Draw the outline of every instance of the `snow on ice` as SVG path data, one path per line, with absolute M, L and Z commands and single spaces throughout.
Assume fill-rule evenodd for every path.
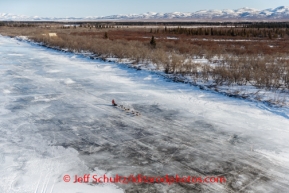
M 154 73 L 129 68 L 124 64 L 119 64 L 87 59 L 83 56 L 60 52 L 5 37 L 0 37 L 0 88 L 1 92 L 0 99 L 0 192 L 6 193 L 59 192 L 123 192 L 127 190 L 133 191 L 166 191 L 183 192 L 187 191 L 202 192 L 235 192 L 239 191 L 256 192 L 285 192 L 289 190 L 289 128 L 288 109 L 269 107 L 261 103 L 232 98 L 217 93 L 209 92 L 187 84 L 172 82 Z M 165 184 L 84 184 L 64 183 L 63 175 L 105 174 L 112 175 L 121 175 L 140 174 L 154 176 L 174 175 L 207 176 L 226 176 L 227 184 L 195 184 L 183 186 L 176 184 L 169 185 Z M 142 116 L 136 117 L 110 106 L 113 98 L 118 103 L 140 112 Z

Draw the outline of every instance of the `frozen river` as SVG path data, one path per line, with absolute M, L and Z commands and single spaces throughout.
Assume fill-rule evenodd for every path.
M 77 55 L 64 53 L 4 37 L 0 37 L 0 176 L 0 193 L 52 193 L 101 192 L 259 192 L 289 192 L 289 110 L 273 108 L 261 104 L 227 97 L 219 94 L 200 90 L 186 84 L 170 82 L 155 74 L 128 68 L 124 65 L 91 60 Z M 225 176 L 228 182 L 221 184 L 192 184 L 174 183 L 170 185 L 164 183 L 146 184 L 116 184 L 110 183 L 102 184 L 63 182 L 64 175 L 81 176 L 86 174 L 109 175 L 120 175 L 125 176 L 141 174 L 151 176 L 177 175 L 182 176 Z M 120 109 L 111 106 L 111 99 L 141 113 L 141 116 L 135 116 Z

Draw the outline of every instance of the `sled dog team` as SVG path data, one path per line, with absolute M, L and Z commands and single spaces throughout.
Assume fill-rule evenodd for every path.
M 117 105 L 114 100 L 113 98 L 112 103 L 112 105 L 118 107 L 119 107 L 124 110 L 126 111 L 130 111 L 130 109 L 125 107 L 122 105 Z M 140 116 L 141 114 L 139 112 L 135 111 L 132 110 L 131 112 L 133 115 Z

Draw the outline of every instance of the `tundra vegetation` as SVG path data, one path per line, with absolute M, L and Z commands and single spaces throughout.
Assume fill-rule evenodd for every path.
M 219 27 L 209 26 L 131 26 L 117 25 L 117 23 L 110 24 L 96 23 L 83 23 L 79 25 L 65 25 L 58 23 L 39 23 L 35 24 L 15 23 L 2 23 L 0 29 L 1 35 L 16 36 L 27 36 L 32 40 L 43 43 L 48 46 L 62 48 L 78 52 L 85 51 L 89 51 L 101 58 L 109 58 L 114 57 L 120 59 L 128 59 L 132 61 L 132 65 L 154 63 L 157 69 L 162 70 L 168 74 L 185 77 L 191 77 L 194 83 L 201 83 L 209 85 L 217 90 L 221 86 L 235 87 L 250 86 L 255 88 L 285 93 L 288 97 L 289 85 L 289 25 L 276 23 L 270 24 L 265 23 L 246 25 L 235 25 Z M 54 37 L 48 36 L 49 33 L 55 33 L 58 35 Z M 279 99 L 274 103 L 280 103 Z

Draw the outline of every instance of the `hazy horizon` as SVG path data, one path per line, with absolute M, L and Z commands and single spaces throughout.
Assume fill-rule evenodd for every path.
M 73 0 L 63 0 L 59 1 L 53 0 L 42 2 L 34 0 L 12 0 L 4 2 L 0 2 L 0 13 L 6 13 L 20 15 L 46 17 L 84 17 L 93 16 L 97 17 L 122 14 L 140 14 L 150 12 L 159 12 L 163 13 L 174 12 L 195 12 L 201 10 L 209 10 L 216 9 L 220 10 L 227 9 L 237 9 L 247 7 L 261 10 L 270 8 L 274 8 L 288 4 L 288 0 L 277 0 L 273 2 L 269 2 L 258 0 L 246 0 L 238 2 L 226 0 L 215 1 L 213 0 L 208 0 L 205 2 L 196 2 L 196 0 L 181 0 L 177 1 L 169 0 L 160 0 L 156 2 L 152 0 L 145 1 L 144 3 L 130 0 L 125 0 L 119 1 L 113 0 L 99 1 L 85 0 L 81 1 Z

